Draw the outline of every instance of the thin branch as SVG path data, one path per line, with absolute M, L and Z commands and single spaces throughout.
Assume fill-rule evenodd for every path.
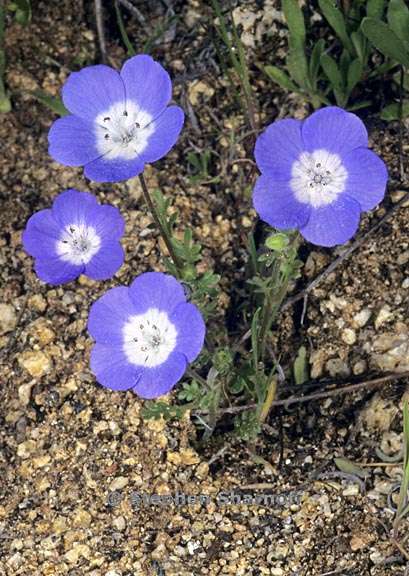
M 294 396 L 284 399 L 275 400 L 271 405 L 273 407 L 282 406 L 287 407 L 293 404 L 304 403 L 311 401 L 321 400 L 343 394 L 355 392 L 362 389 L 375 387 L 390 381 L 409 378 L 409 371 L 398 373 L 394 373 L 357 383 L 335 388 L 333 389 L 303 396 Z M 229 407 L 222 410 L 221 413 L 228 413 L 235 414 L 255 408 L 259 405 L 254 403 L 245 405 Z M 196 411 L 196 413 L 206 413 L 206 411 Z
M 102 63 L 106 64 L 107 62 L 106 42 L 105 37 L 104 20 L 103 15 L 102 0 L 95 0 L 95 12 L 96 24 L 99 46 L 101 55 L 101 59 Z
M 151 198 L 143 173 L 139 174 L 139 179 L 142 189 L 144 198 L 156 225 L 160 233 L 167 248 L 170 257 L 179 273 L 181 273 L 183 269 L 183 264 L 178 257 L 175 252 L 171 239 L 163 225 L 154 203 Z
M 146 25 L 146 20 L 144 16 L 139 10 L 139 9 L 134 6 L 129 0 L 118 0 L 121 5 L 128 9 L 131 13 L 135 15 L 138 20 L 141 24 Z

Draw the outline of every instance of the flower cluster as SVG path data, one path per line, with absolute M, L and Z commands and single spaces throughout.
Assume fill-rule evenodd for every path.
M 376 154 L 368 149 L 368 134 L 362 121 L 355 115 L 337 107 L 327 107 L 314 113 L 304 121 L 289 119 L 280 120 L 271 124 L 257 140 L 255 150 L 256 161 L 261 173 L 253 192 L 254 207 L 262 220 L 279 229 L 299 229 L 304 238 L 314 244 L 329 247 L 344 243 L 353 236 L 359 225 L 360 213 L 374 208 L 384 197 L 387 179 L 386 166 Z
M 304 121 L 285 119 L 271 124 L 257 140 L 255 150 L 256 161 L 261 173 L 254 188 L 253 199 L 255 209 L 264 221 L 278 229 L 298 229 L 308 241 L 323 246 L 331 246 L 348 241 L 357 229 L 361 212 L 375 207 L 384 197 L 387 178 L 386 166 L 368 147 L 368 133 L 358 117 L 337 107 L 328 107 L 314 113 Z M 120 72 L 106 66 L 91 66 L 70 75 L 63 89 L 63 101 L 70 114 L 54 122 L 49 133 L 49 152 L 54 159 L 67 166 L 84 166 L 85 177 L 100 182 L 117 182 L 141 174 L 146 163 L 157 161 L 173 147 L 183 126 L 184 114 L 178 106 L 168 106 L 172 90 L 169 76 L 162 66 L 145 54 L 128 59 Z M 91 368 L 100 384 L 113 390 L 132 390 L 144 398 L 153 398 L 169 392 L 185 373 L 188 364 L 196 359 L 204 344 L 205 326 L 201 313 L 196 306 L 188 302 L 182 285 L 172 276 L 155 271 L 138 276 L 129 287 L 122 286 L 111 289 L 92 305 L 89 316 L 88 329 L 95 342 L 91 355 Z M 55 199 L 52 208 L 39 211 L 29 219 L 23 235 L 24 248 L 35 258 L 35 270 L 40 279 L 51 284 L 70 282 L 82 274 L 99 281 L 112 277 L 125 260 L 120 240 L 124 233 L 124 221 L 117 208 L 99 204 L 92 194 L 67 189 Z

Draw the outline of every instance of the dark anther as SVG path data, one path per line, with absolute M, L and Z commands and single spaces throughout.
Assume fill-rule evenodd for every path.
M 321 167 L 321 163 L 317 163 L 316 166 L 317 168 Z
M 144 328 L 144 327 L 141 323 L 140 328 L 142 331 Z
M 133 338 L 134 342 L 138 342 L 138 340 L 135 336 L 135 338 Z
M 69 229 L 71 233 L 74 233 L 75 232 L 75 228 L 71 226 L 70 227 Z
M 108 140 L 110 136 L 108 135 L 110 134 L 105 134 L 104 138 L 107 140 Z
M 112 119 L 109 117 L 105 117 L 103 120 L 104 122 L 109 121 Z
M 123 116 L 127 117 L 128 116 L 128 112 L 126 110 L 123 112 Z
M 141 127 L 139 123 L 137 122 L 135 122 L 135 127 L 138 129 Z

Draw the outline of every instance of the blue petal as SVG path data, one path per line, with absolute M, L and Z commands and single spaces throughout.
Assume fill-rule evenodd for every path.
M 302 136 L 306 151 L 313 151 L 319 149 L 324 149 L 342 155 L 347 153 L 356 148 L 368 146 L 368 135 L 365 126 L 359 117 L 340 108 L 334 106 L 323 108 L 315 112 L 303 122 L 302 131 Z
M 57 257 L 53 258 L 37 258 L 35 264 L 35 270 L 38 277 L 45 282 L 54 285 L 63 284 L 72 281 L 82 274 L 85 265 L 75 265 L 69 262 L 64 261 Z
M 355 233 L 358 229 L 360 217 L 360 206 L 357 201 L 351 198 L 345 194 L 341 194 L 337 200 L 331 204 L 317 208 L 311 210 L 310 217 L 306 225 L 299 230 L 305 239 L 314 244 L 321 246 L 330 247 L 347 242 Z
M 57 255 L 55 248 L 56 243 L 61 235 L 61 226 L 56 222 L 51 209 L 45 209 L 33 214 L 29 219 L 22 236 L 22 239 L 25 250 L 32 256 L 37 257 L 56 257 Z
M 89 193 L 80 191 L 73 189 L 68 189 L 58 195 L 54 201 L 52 208 L 53 215 L 56 221 L 60 223 L 63 228 L 70 224 L 77 223 L 75 224 L 87 223 L 89 215 L 97 211 L 99 207 L 96 197 Z
M 72 166 L 80 166 L 92 161 L 99 157 L 100 153 L 96 147 L 96 140 L 92 125 L 78 117 L 72 115 L 68 115 L 55 121 L 52 125 L 48 134 L 49 148 L 49 153 L 52 158 L 63 165 Z
M 257 181 L 253 193 L 253 204 L 256 211 L 262 220 L 274 227 L 284 230 L 301 227 L 307 222 L 310 212 L 310 206 L 305 203 L 301 203 L 297 201 L 291 188 L 288 181 L 281 181 L 266 173 L 260 176 Z
M 119 269 L 122 265 L 125 257 L 123 248 L 119 242 L 115 241 L 113 242 L 103 243 L 98 251 L 85 266 L 84 274 L 93 279 L 98 280 L 105 280 L 112 277 Z
M 98 342 L 109 345 L 117 344 L 120 345 L 123 343 L 123 328 L 130 316 L 137 314 L 133 303 L 130 298 L 129 288 L 121 286 L 109 290 L 92 305 L 90 310 L 88 322 L 88 330 L 91 336 Z
M 154 122 L 155 130 L 149 139 L 147 148 L 140 154 L 145 163 L 150 163 L 158 160 L 167 154 L 174 145 L 177 140 L 183 126 L 184 120 L 184 113 L 182 109 L 176 106 L 169 106 Z
M 346 184 L 345 193 L 356 200 L 360 205 L 362 210 L 365 211 L 372 209 L 383 200 L 385 194 L 388 175 L 387 169 L 385 163 L 373 152 L 365 148 L 360 148 L 354 150 L 342 159 L 343 164 L 348 173 L 348 178 Z
M 177 342 L 175 350 L 185 355 L 189 362 L 193 362 L 199 354 L 203 347 L 206 329 L 203 318 L 199 310 L 195 305 L 188 303 L 180 303 L 175 309 L 170 318 L 170 320 L 177 330 Z
M 153 368 L 144 368 L 138 381 L 132 390 L 142 398 L 149 399 L 158 397 L 167 393 L 171 390 L 182 377 L 185 372 L 187 364 L 185 355 L 174 351 L 163 364 Z
M 304 148 L 301 136 L 301 131 L 302 121 L 291 119 L 283 119 L 270 124 L 264 132 L 257 138 L 255 148 L 255 156 L 258 168 L 263 173 L 270 174 L 276 178 L 289 179 L 291 174 L 291 168 L 294 162 L 298 159 Z
M 92 372 L 94 373 L 98 382 L 103 386 L 112 390 L 121 391 L 127 390 L 134 387 L 140 377 L 141 369 L 129 363 L 120 346 L 109 346 L 98 343 L 94 345 L 91 354 L 90 363 Z
M 83 68 L 78 72 L 71 73 L 63 87 L 62 96 L 64 104 L 69 111 L 73 114 L 91 122 L 101 113 L 105 112 L 114 104 L 118 102 L 125 102 L 125 89 L 124 84 L 119 73 L 114 69 L 104 65 L 96 65 Z
M 84 169 L 84 175 L 92 181 L 101 182 L 118 182 L 130 179 L 143 172 L 144 167 L 144 163 L 139 156 L 132 160 L 123 160 L 117 159 L 109 160 L 101 157 L 86 165 Z
M 150 308 L 156 308 L 171 313 L 179 303 L 186 302 L 186 298 L 184 290 L 182 286 L 173 276 L 158 272 L 148 272 L 140 275 L 134 280 L 130 287 L 130 297 L 139 313 L 143 313 Z
M 88 211 L 87 216 L 87 224 L 95 229 L 97 234 L 101 239 L 110 241 L 114 240 L 118 240 L 123 236 L 125 228 L 125 222 L 118 208 L 110 205 L 98 205 L 96 209 Z
M 127 101 L 134 101 L 144 110 L 151 114 L 154 118 L 162 112 L 170 100 L 172 89 L 170 78 L 165 69 L 148 55 L 137 55 L 126 61 L 121 71 L 121 76 L 124 81 Z

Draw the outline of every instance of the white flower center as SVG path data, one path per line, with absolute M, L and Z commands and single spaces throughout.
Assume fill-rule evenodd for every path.
M 84 264 L 88 263 L 95 254 L 99 251 L 101 240 L 93 227 L 82 224 L 70 224 L 64 229 L 60 238 L 56 243 L 56 251 L 61 259 L 76 265 Z
M 290 186 L 294 192 L 297 200 L 302 203 L 307 203 L 316 208 L 325 205 L 331 204 L 344 190 L 348 173 L 343 165 L 339 156 L 324 149 L 318 149 L 311 153 L 307 152 L 302 153 L 292 166 Z
M 170 321 L 167 313 L 156 308 L 150 308 L 143 314 L 131 316 L 123 327 L 123 349 L 130 363 L 140 366 L 154 367 L 164 363 L 176 346 L 177 332 L 176 328 Z
M 131 160 L 144 151 L 148 144 L 149 138 L 155 130 L 155 126 L 151 115 L 142 109 L 133 101 L 115 103 L 109 109 L 98 115 L 95 122 L 96 145 L 98 150 L 106 159 L 111 160 L 119 158 L 125 160 Z

